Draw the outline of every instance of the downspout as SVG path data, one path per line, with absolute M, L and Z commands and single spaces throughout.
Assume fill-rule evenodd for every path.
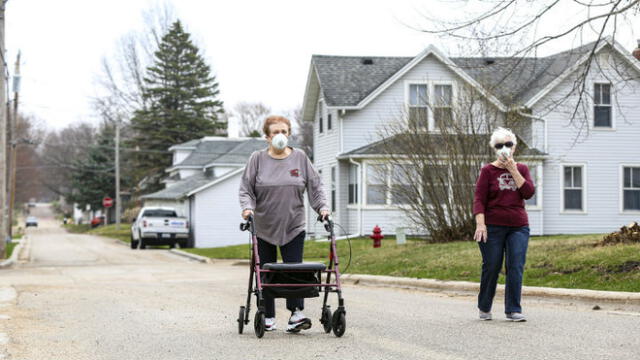
M 359 184 L 358 189 L 358 195 L 357 224 L 357 232 L 359 237 L 363 234 L 362 227 L 362 203 L 363 199 L 362 196 L 363 192 L 363 188 L 362 184 Z M 361 164 L 353 160 L 353 158 L 349 158 L 350 163 L 357 166 L 358 170 L 357 171 L 357 176 L 356 183 L 357 185 L 359 180 L 361 182 L 363 178 L 361 172 Z
M 543 135 L 544 139 L 543 150 L 545 154 L 548 154 L 548 148 L 547 141 L 548 137 L 547 126 L 547 122 L 544 118 L 538 117 L 518 111 L 517 113 L 522 116 L 525 117 L 541 121 L 543 122 Z M 541 235 L 545 235 L 544 228 L 544 204 L 540 219 Z M 542 179 L 544 175 L 544 168 L 540 177 Z

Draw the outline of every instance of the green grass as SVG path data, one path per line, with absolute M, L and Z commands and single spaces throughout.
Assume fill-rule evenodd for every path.
M 88 224 L 68 224 L 63 226 L 68 232 L 73 233 L 83 233 L 113 238 L 129 243 L 130 241 L 130 236 L 131 232 L 129 224 L 120 224 L 120 229 L 116 231 L 116 225 L 114 224 L 106 225 L 93 228 Z
M 556 235 L 558 236 L 531 237 L 524 276 L 524 285 L 618 291 L 640 292 L 640 244 L 628 244 L 608 246 L 594 246 L 602 239 L 603 235 Z M 388 241 L 383 240 L 382 248 L 372 249 L 372 240 L 364 238 L 351 240 L 353 254 L 350 267 L 347 272 L 352 273 L 479 282 L 480 278 L 481 258 L 478 246 L 475 242 L 457 242 L 442 244 L 431 244 L 418 240 L 409 240 L 406 245 L 396 245 L 394 240 Z M 230 259 L 249 259 L 249 244 L 219 248 L 197 249 L 185 249 L 189 252 L 213 258 Z M 328 243 L 308 241 L 305 245 L 305 259 L 309 261 L 328 259 Z M 348 243 L 344 240 L 338 242 L 338 252 L 343 270 L 349 259 Z M 502 274 L 499 281 L 504 284 L 504 278 Z
M 18 242 L 11 242 L 7 244 L 6 251 L 6 259 L 9 259 L 11 256 L 15 247 L 18 245 Z
M 120 224 L 120 228 L 118 231 L 115 224 L 101 226 L 91 229 L 87 232 L 89 234 L 107 237 L 114 238 L 125 242 L 130 243 L 131 230 L 129 224 Z

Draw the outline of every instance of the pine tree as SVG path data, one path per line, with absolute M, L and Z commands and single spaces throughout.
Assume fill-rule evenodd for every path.
M 114 138 L 115 132 L 113 126 L 105 123 L 96 137 L 96 144 L 88 149 L 85 156 L 74 161 L 71 165 L 71 193 L 65 197 L 72 203 L 77 203 L 79 207 L 84 209 L 88 204 L 93 211 L 102 208 L 102 199 L 107 196 L 112 198 L 115 196 L 114 147 Z
M 151 150 L 137 154 L 134 158 L 139 180 L 143 180 L 145 192 L 158 189 L 165 169 L 171 164 L 171 157 L 165 151 L 172 145 L 209 135 L 222 135 L 227 126 L 223 118 L 223 102 L 218 99 L 219 91 L 216 79 L 200 53 L 199 48 L 192 43 L 189 33 L 185 32 L 180 21 L 176 21 L 163 37 L 158 49 L 154 55 L 154 63 L 147 68 L 142 97 L 146 102 L 146 108 L 137 110 L 130 124 L 135 132 L 131 146 Z

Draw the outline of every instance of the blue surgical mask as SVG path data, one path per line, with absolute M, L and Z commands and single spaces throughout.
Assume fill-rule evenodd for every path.
M 279 150 L 282 150 L 286 148 L 288 143 L 288 139 L 285 135 L 280 133 L 272 137 L 271 143 L 273 147 Z

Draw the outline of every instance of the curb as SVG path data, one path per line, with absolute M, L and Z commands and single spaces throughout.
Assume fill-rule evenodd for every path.
M 26 238 L 23 238 L 13 250 L 11 257 L 0 262 L 0 268 L 8 268 L 14 265 L 17 261 L 19 255 L 25 245 L 26 241 Z
M 345 274 L 340 277 L 344 282 L 348 282 L 356 284 L 368 284 L 378 286 L 386 286 L 423 289 L 430 290 L 456 291 L 469 292 L 478 292 L 480 287 L 479 283 L 460 281 L 447 281 L 431 279 L 404 278 L 398 277 L 369 275 L 349 274 Z M 640 305 L 640 293 L 590 290 L 523 286 L 521 295 L 563 299 L 590 301 L 597 300 L 602 301 L 619 302 L 636 305 Z M 497 293 L 504 294 L 504 285 L 498 285 Z
M 170 249 L 169 252 L 173 253 L 180 256 L 184 257 L 203 263 L 211 263 L 212 261 L 210 258 L 182 251 L 178 249 Z

